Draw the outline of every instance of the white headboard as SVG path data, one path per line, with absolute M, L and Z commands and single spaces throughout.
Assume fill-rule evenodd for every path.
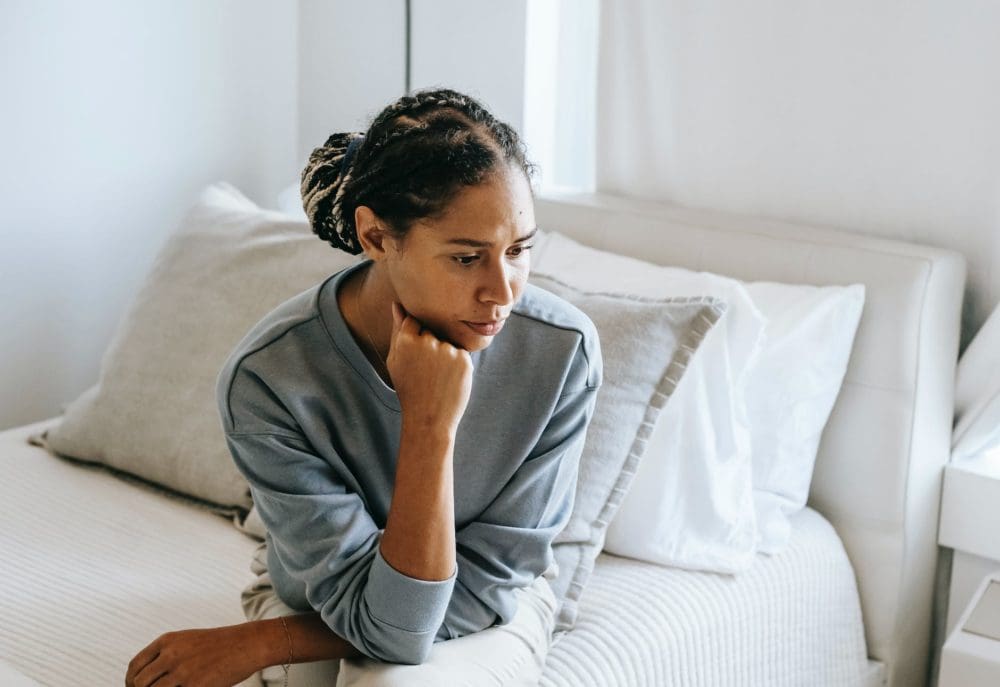
M 749 281 L 760 280 L 821 285 L 865 283 L 866 301 L 843 386 L 822 438 L 808 504 L 827 518 L 841 537 L 856 574 L 861 598 L 869 656 L 885 663 L 889 686 L 924 685 L 930 665 L 932 614 L 937 556 L 937 529 L 942 471 L 950 456 L 954 387 L 966 269 L 964 257 L 955 251 L 833 230 L 597 194 L 546 194 L 535 199 L 536 220 L 542 230 L 559 232 L 588 245 L 652 262 L 718 273 Z

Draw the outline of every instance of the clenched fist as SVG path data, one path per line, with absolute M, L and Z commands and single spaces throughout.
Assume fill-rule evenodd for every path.
M 438 338 L 415 318 L 404 310 L 401 304 L 393 301 L 393 326 L 390 347 L 386 363 L 399 400 L 405 422 L 413 427 L 442 428 L 454 435 L 469 400 L 474 370 L 470 352 Z

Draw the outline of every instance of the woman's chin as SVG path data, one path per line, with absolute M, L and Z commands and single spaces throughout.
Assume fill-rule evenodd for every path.
M 454 345 L 471 353 L 486 349 L 493 341 L 495 336 L 482 335 L 470 330 L 468 333 L 463 333 L 462 337 L 458 339 Z
M 438 338 L 448 342 L 457 348 L 463 349 L 471 353 L 482 350 L 488 347 L 496 337 L 496 334 L 490 335 L 483 334 L 470 327 L 461 321 L 456 328 L 440 333 L 436 331 L 432 330 Z

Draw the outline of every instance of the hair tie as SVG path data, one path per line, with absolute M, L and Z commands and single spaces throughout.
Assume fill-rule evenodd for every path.
M 341 163 L 341 175 L 349 168 L 357 149 L 364 140 L 366 135 L 361 134 L 354 138 L 353 138 L 348 146 Z

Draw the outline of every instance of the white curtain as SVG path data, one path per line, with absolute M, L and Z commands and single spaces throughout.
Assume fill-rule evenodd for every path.
M 969 284 L 963 316 L 962 349 L 1000 300 L 1000 40 L 1000 1 L 981 0 L 953 3 L 793 0 L 602 0 L 600 6 L 595 181 L 597 191 L 843 228 L 850 231 L 958 249 L 968 258 Z
M 671 49 L 678 37 L 670 32 L 669 9 L 666 2 L 635 0 L 605 0 L 601 3 L 599 29 L 599 53 L 597 81 L 597 138 L 595 148 L 595 185 L 597 191 L 626 195 L 665 199 L 677 172 L 674 137 L 674 108 L 670 102 L 675 92 L 676 69 L 671 66 Z
M 1000 91 L 998 84 L 1000 2 L 931 3 L 795 0 L 602 0 L 600 11 L 596 177 L 597 190 L 852 227 L 870 227 L 884 235 L 950 245 L 957 226 L 967 231 L 962 247 L 969 256 L 995 251 L 984 239 L 995 232 L 1000 144 Z
M 677 202 L 681 204 L 780 214 L 790 209 L 782 204 L 810 197 L 821 203 L 837 194 L 836 183 L 831 188 L 828 162 L 838 146 L 857 144 L 860 132 L 848 132 L 849 125 L 816 77 L 845 65 L 845 59 L 826 48 L 808 45 L 811 38 L 828 19 L 821 3 L 806 7 L 790 0 L 753 3 L 718 0 L 606 0 L 602 3 L 599 41 L 596 185 L 598 191 Z

